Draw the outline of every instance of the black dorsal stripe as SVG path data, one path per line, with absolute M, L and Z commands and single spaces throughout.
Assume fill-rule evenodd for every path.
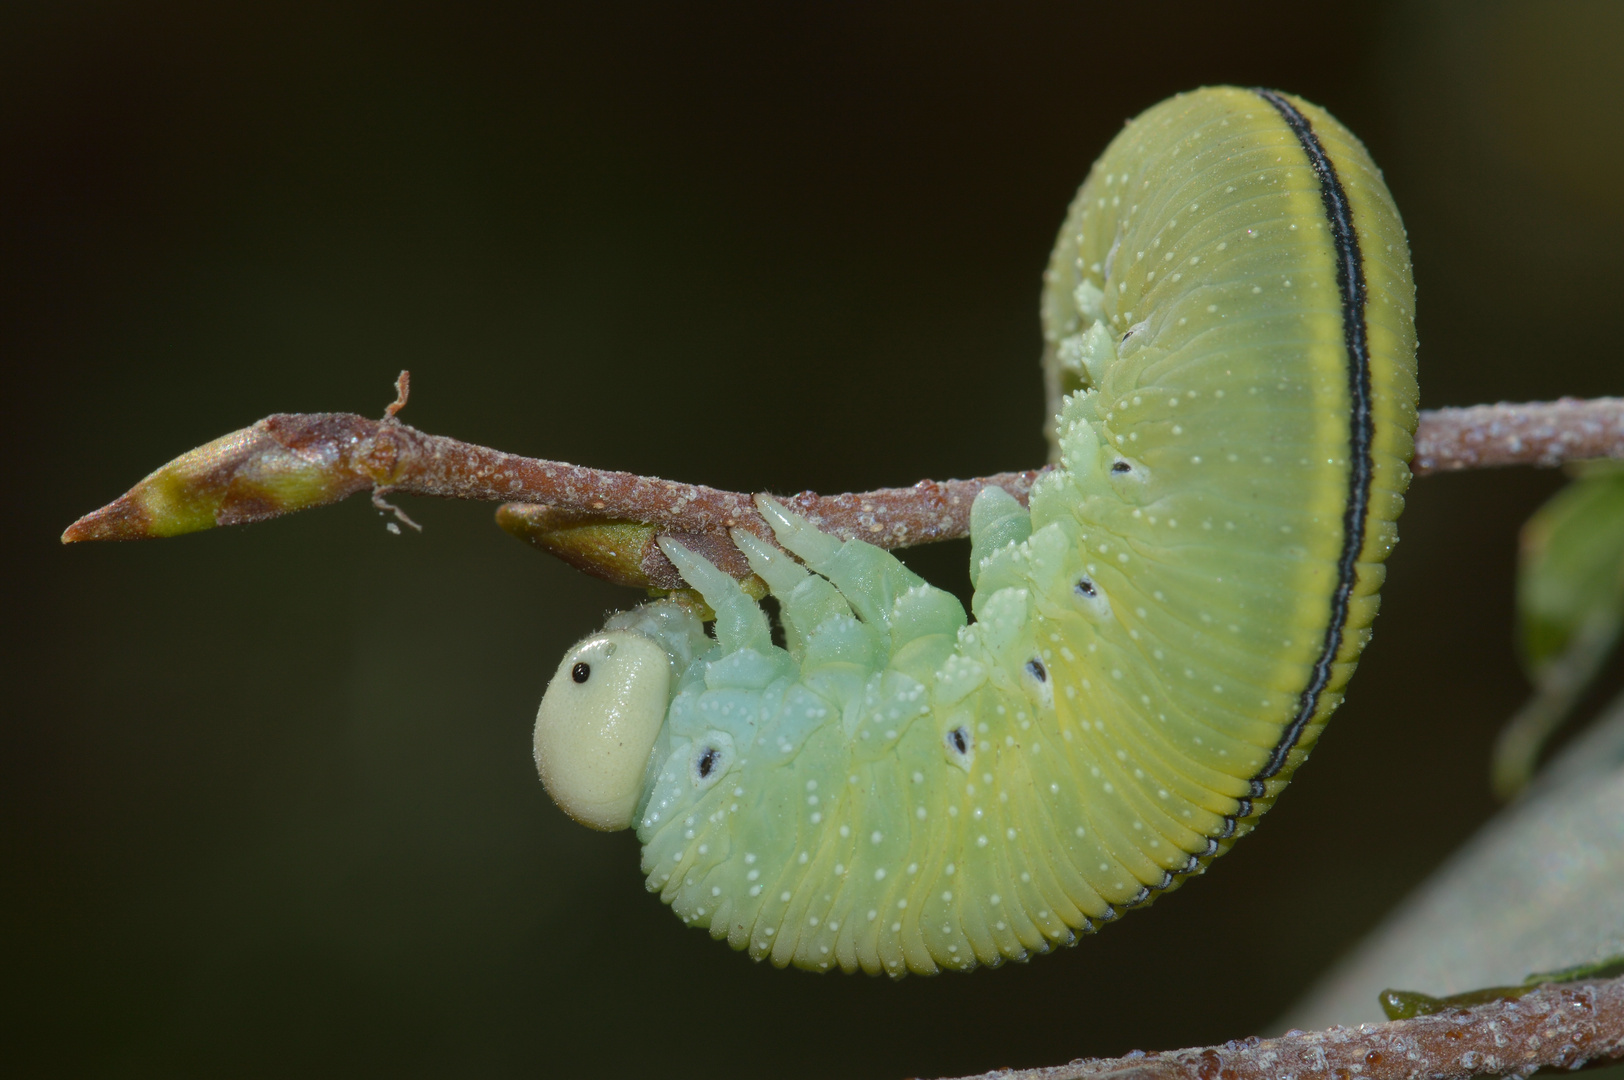
M 1341 647 L 1365 532 L 1374 466 L 1371 453 L 1374 432 L 1366 310 L 1367 292 L 1362 258 L 1349 200 L 1332 163 L 1306 117 L 1281 94 L 1262 88 L 1254 90 L 1278 112 L 1299 141 L 1319 182 L 1320 192 L 1336 256 L 1336 280 L 1341 302 L 1350 401 L 1348 494 L 1343 519 L 1344 539 L 1337 565 L 1337 582 L 1321 653 L 1300 696 L 1296 714 L 1255 779 L 1265 779 L 1279 773 L 1319 706 L 1320 699 L 1331 679 L 1334 661 Z

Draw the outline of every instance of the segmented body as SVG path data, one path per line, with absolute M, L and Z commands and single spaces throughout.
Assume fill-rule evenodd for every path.
M 778 964 L 899 974 L 996 963 L 1067 943 L 1205 868 L 1272 804 L 1333 711 L 1367 635 L 1408 476 L 1415 408 L 1413 293 L 1402 223 L 1363 146 L 1321 109 L 1272 93 L 1219 87 L 1172 98 L 1132 122 L 1100 159 L 1073 204 L 1048 271 L 1043 306 L 1058 465 L 1034 486 L 1029 510 L 992 488 L 973 507 L 974 624 L 956 602 L 871 545 L 839 542 L 765 502 L 780 543 L 806 566 L 741 534 L 741 545 L 779 600 L 789 649 L 774 648 L 762 610 L 713 566 L 678 549 L 667 549 L 717 613 L 715 644 L 681 669 L 635 816 L 649 882 L 685 921 Z

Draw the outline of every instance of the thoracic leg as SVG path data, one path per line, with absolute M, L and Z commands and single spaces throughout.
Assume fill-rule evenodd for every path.
M 757 507 L 772 527 L 780 543 L 833 583 L 860 618 L 877 629 L 889 632 L 892 609 L 898 597 L 926 583 L 888 552 L 860 540 L 842 541 L 821 532 L 808 521 L 769 497 L 756 496 Z
M 659 541 L 661 548 L 685 580 L 698 591 L 716 614 L 716 637 L 726 654 L 748 647 L 767 655 L 772 649 L 770 630 L 766 616 L 756 601 L 746 594 L 735 580 L 705 559 L 672 540 L 662 537 Z
M 735 543 L 745 555 L 755 573 L 767 582 L 770 590 L 780 603 L 780 616 L 785 632 L 787 650 L 798 663 L 804 658 L 808 639 L 819 626 L 834 616 L 852 617 L 851 608 L 832 584 L 820 576 L 810 573 L 790 556 L 743 530 L 736 529 L 730 534 Z

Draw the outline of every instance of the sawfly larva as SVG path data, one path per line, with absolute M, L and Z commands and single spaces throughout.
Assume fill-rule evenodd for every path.
M 899 975 L 1020 959 L 1072 941 L 1202 871 L 1266 812 L 1316 741 L 1367 639 L 1406 486 L 1416 412 L 1413 290 L 1403 226 L 1379 172 L 1360 143 L 1324 110 L 1274 91 L 1214 87 L 1172 98 L 1131 121 L 1096 163 L 1069 210 L 1046 274 L 1042 305 L 1055 466 L 1034 485 L 1028 509 L 997 487 L 983 490 L 972 510 L 973 623 L 958 602 L 873 545 L 836 540 L 768 498 L 758 501 L 786 554 L 742 531 L 734 538 L 779 603 L 787 648 L 774 647 L 766 614 L 728 575 L 671 541 L 663 549 L 716 615 L 713 640 L 690 608 L 666 599 L 615 616 L 565 656 L 538 709 L 534 752 L 547 789 L 570 815 L 599 829 L 637 828 L 648 882 L 684 921 L 774 964 Z

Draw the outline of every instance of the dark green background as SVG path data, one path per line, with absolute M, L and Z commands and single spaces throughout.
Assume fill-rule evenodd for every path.
M 640 886 L 635 839 L 572 826 L 533 778 L 528 729 L 543 684 L 567 644 L 637 596 L 571 572 L 499 533 L 487 507 L 414 501 L 424 535 L 390 536 L 365 500 L 268 524 L 140 545 L 58 547 L 59 530 L 180 451 L 274 411 L 381 411 L 400 367 L 415 373 L 410 423 L 515 451 L 749 490 L 847 490 L 1035 465 L 1042 457 L 1036 292 L 1053 231 L 1090 162 L 1126 118 L 1171 93 L 1212 81 L 1280 86 L 1325 105 L 1366 140 L 1402 207 L 1415 251 L 1425 406 L 1623 390 L 1616 325 L 1624 295 L 1624 6 L 1616 4 L 818 4 L 502 6 L 200 3 L 11 5 L 0 17 L 0 433 L 7 467 L 0 821 L 5 1050 L 15 1075 L 741 1075 L 878 1077 L 955 1073 L 1213 1041 L 1259 1031 L 1493 809 L 1486 781 L 1490 736 L 1525 691 L 1511 648 L 1515 528 L 1560 479 L 1532 470 L 1428 479 L 1414 484 L 1372 649 L 1314 760 L 1262 829 L 1203 879 L 1064 954 L 996 971 L 902 982 L 775 971 L 685 928 Z M 942 584 L 964 585 L 966 548 L 952 544 L 912 560 Z

